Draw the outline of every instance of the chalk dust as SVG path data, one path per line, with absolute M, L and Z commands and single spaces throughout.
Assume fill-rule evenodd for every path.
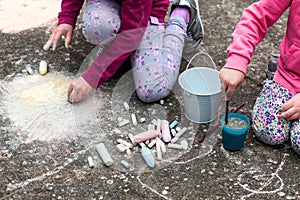
M 6 115 L 12 122 L 14 127 L 26 136 L 26 141 L 29 142 L 36 140 L 46 141 L 55 140 L 62 140 L 68 138 L 73 138 L 77 135 L 78 122 L 76 122 L 74 118 L 73 105 L 67 101 L 67 90 L 71 81 L 75 78 L 72 76 L 56 72 L 57 73 L 49 73 L 44 76 L 37 74 L 20 76 L 16 77 L 11 81 L 4 83 L 7 93 L 1 96 L 0 97 L 1 103 L 0 108 L 6 111 Z M 91 116 L 83 114 L 81 116 L 81 122 L 83 123 Z
M 4 0 L 0 0 L 0 31 L 4 33 L 15 33 L 48 24 L 52 24 L 56 23 L 57 19 L 58 12 L 60 12 L 60 6 L 61 0 Z

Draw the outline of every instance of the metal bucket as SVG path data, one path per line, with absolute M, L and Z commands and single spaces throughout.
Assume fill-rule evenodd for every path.
M 208 67 L 203 67 L 201 66 L 189 69 L 188 68 L 192 60 L 197 56 L 201 54 L 207 56 L 210 60 L 215 68 L 216 68 L 214 63 L 210 56 L 204 52 L 200 52 L 192 58 L 187 66 L 187 68 L 184 72 L 180 74 L 178 81 L 183 93 L 184 108 L 186 117 L 191 121 L 197 123 L 207 123 L 213 121 L 217 115 L 221 100 L 222 96 L 221 83 L 219 76 L 219 71 Z

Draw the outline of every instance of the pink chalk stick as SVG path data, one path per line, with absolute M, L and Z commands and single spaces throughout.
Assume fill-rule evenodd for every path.
M 159 132 L 156 130 L 148 130 L 150 131 L 146 131 L 144 132 L 133 136 L 133 141 L 136 143 L 144 142 L 144 141 L 155 138 L 159 135 Z
M 156 143 L 157 158 L 158 161 L 160 161 L 162 160 L 162 152 L 161 148 L 160 143 L 158 140 Z M 156 138 L 157 141 L 159 138 Z
M 169 126 L 169 122 L 166 120 L 162 120 L 161 124 L 162 128 L 162 137 L 163 141 L 167 143 L 171 141 L 171 135 Z

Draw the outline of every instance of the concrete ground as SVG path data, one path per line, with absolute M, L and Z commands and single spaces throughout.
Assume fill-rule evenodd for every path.
M 113 146 L 116 138 L 124 137 L 123 130 L 127 132 L 139 130 L 143 125 L 136 127 L 130 125 L 123 129 L 117 127 L 116 118 L 127 112 L 122 107 L 123 97 L 128 94 L 122 93 L 122 89 L 116 94 L 117 85 L 124 82 L 124 87 L 130 88 L 130 77 L 125 76 L 126 69 L 119 71 L 98 90 L 94 94 L 95 100 L 95 124 L 85 133 L 77 137 L 66 132 L 68 138 L 61 138 L 54 140 L 26 140 L 28 135 L 19 130 L 14 122 L 7 114 L 5 110 L 0 110 L 0 180 L 0 199 L 300 199 L 299 188 L 299 157 L 292 149 L 289 143 L 279 146 L 269 146 L 259 142 L 253 135 L 253 131 L 249 129 L 243 149 L 236 152 L 229 152 L 223 148 L 220 127 L 212 131 L 213 123 L 200 125 L 191 123 L 184 117 L 182 105 L 182 98 L 175 90 L 170 97 L 165 99 L 163 106 L 158 102 L 154 104 L 142 104 L 133 93 L 129 98 L 130 112 L 135 112 L 139 116 L 146 116 L 148 121 L 155 116 L 171 120 L 177 117 L 180 126 L 191 127 L 190 132 L 196 133 L 185 136 L 190 143 L 189 150 L 166 154 L 166 158 L 173 158 L 169 161 L 159 164 L 152 170 L 147 168 L 140 158 L 140 149 L 136 148 L 132 160 L 135 169 L 127 170 L 119 166 L 118 162 L 121 156 L 111 149 L 111 153 L 116 161 L 113 167 L 106 167 L 102 165 L 94 147 L 99 142 L 109 143 Z M 1 42 L 0 57 L 0 76 L 3 81 L 11 74 L 21 73 L 26 65 L 37 66 L 40 60 L 44 59 L 49 63 L 50 72 L 69 73 L 76 75 L 84 60 L 94 47 L 86 42 L 81 33 L 80 18 L 74 34 L 72 49 L 65 50 L 62 43 L 56 52 L 43 52 L 42 47 L 49 34 L 49 26 L 37 27 L 16 33 L 0 33 Z M 205 38 L 202 45 L 202 50 L 209 53 L 219 69 L 224 65 L 226 57 L 226 49 L 231 40 L 230 36 L 243 10 L 254 1 L 209 0 L 200 2 L 200 8 L 205 30 Z M 250 117 L 253 104 L 262 86 L 265 75 L 264 71 L 271 52 L 278 49 L 279 42 L 285 32 L 286 14 L 269 30 L 269 35 L 265 39 L 257 48 L 248 69 L 246 81 L 235 93 L 230 103 L 230 109 L 234 108 L 244 102 L 245 106 L 239 111 Z M 88 167 L 87 156 L 92 156 L 97 164 L 94 168 Z M 199 142 L 200 136 L 209 130 L 203 143 Z M 78 120 L 81 116 L 75 105 L 73 110 Z M 185 56 L 182 64 L 183 70 L 189 58 Z M 193 62 L 195 66 L 202 64 L 197 60 Z M 101 138 L 98 134 L 107 133 Z M 56 120 L 63 121 L 63 117 Z M 0 90 L 2 97 L 4 92 Z

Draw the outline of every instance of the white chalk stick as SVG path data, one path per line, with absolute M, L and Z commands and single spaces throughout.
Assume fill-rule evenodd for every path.
M 26 66 L 26 70 L 29 75 L 33 75 L 34 74 L 33 70 L 30 66 Z
M 91 156 L 88 156 L 88 163 L 90 168 L 93 168 L 95 166 L 93 160 Z
M 161 129 L 162 137 L 163 141 L 167 143 L 171 141 L 171 135 L 169 126 L 169 122 L 166 120 L 162 120 L 161 123 Z
M 136 126 L 138 124 L 137 121 L 136 115 L 134 114 L 135 113 L 131 114 L 131 117 L 133 125 Z
M 161 151 L 164 153 L 166 153 L 167 149 L 166 151 L 166 146 L 164 142 L 159 138 L 156 138 L 156 140 L 160 145 Z
M 146 118 L 142 117 L 144 118 L 140 118 L 139 120 L 141 124 L 142 123 L 146 122 Z
M 181 129 L 176 135 L 176 137 L 180 138 L 187 130 L 187 128 L 185 127 Z
M 160 161 L 162 160 L 162 152 L 160 144 L 161 143 L 157 141 L 157 139 L 159 138 L 156 138 L 157 143 L 156 141 L 156 148 L 157 156 L 157 160 Z
M 156 130 L 160 132 L 161 130 L 161 119 L 157 119 L 156 128 Z
M 130 124 L 130 121 L 126 119 L 122 120 L 124 121 L 118 123 L 119 128 L 120 127 Z
M 117 143 L 116 148 L 119 152 L 125 152 L 126 150 L 126 146 L 122 144 L 118 144 Z
M 154 138 L 148 145 L 149 148 L 151 148 L 156 144 L 156 140 Z
M 127 109 L 127 112 L 130 108 L 127 102 L 123 102 L 123 105 L 126 111 Z
M 48 72 L 47 67 L 47 62 L 45 60 L 41 60 L 39 64 L 39 72 L 41 76 L 42 74 L 42 76 L 46 74 Z
M 179 139 L 179 138 L 175 136 L 175 137 L 171 139 L 171 143 L 176 143 Z
M 180 150 L 182 149 L 182 146 L 178 144 L 169 143 L 168 146 L 170 148 Z
M 134 145 L 122 139 L 117 139 L 117 142 L 124 145 L 124 146 L 128 148 L 132 148 L 133 146 Z

